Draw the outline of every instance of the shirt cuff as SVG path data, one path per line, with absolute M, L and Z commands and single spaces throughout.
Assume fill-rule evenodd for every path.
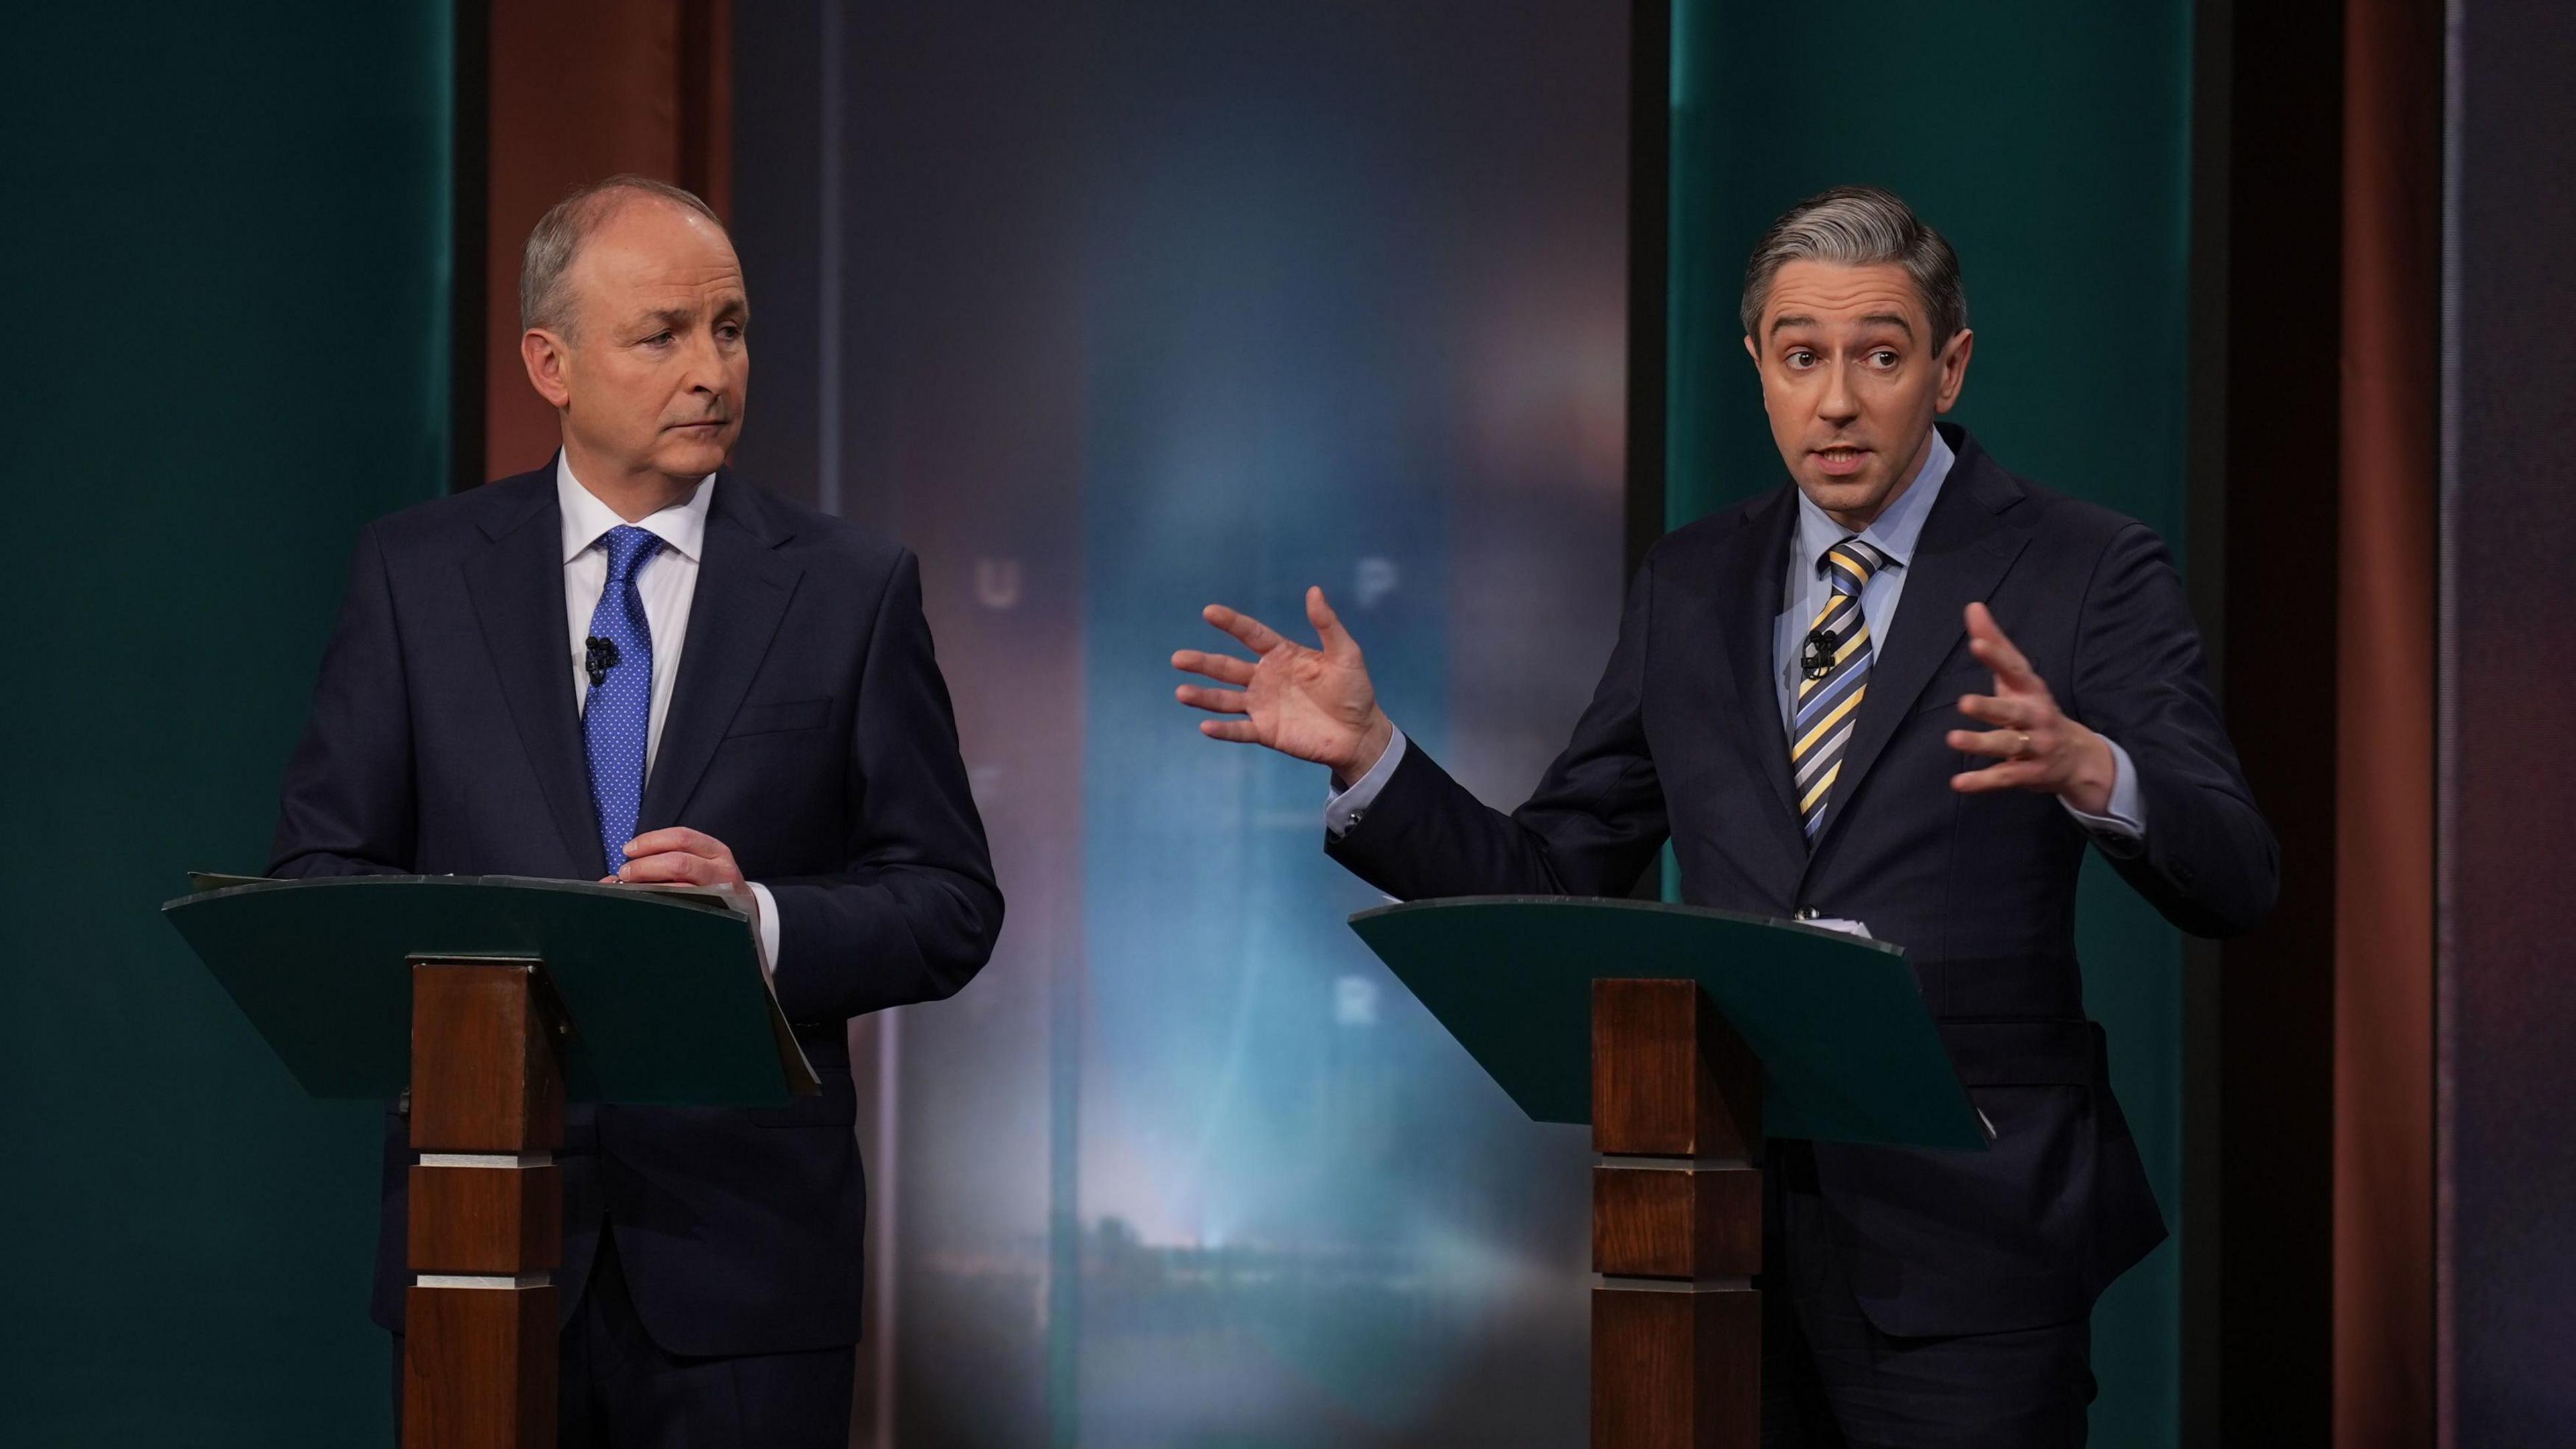
M 750 883 L 749 888 L 758 904 L 757 941 L 759 960 L 765 977 L 774 978 L 779 942 L 779 914 L 774 897 L 767 887 L 758 883 Z
M 1392 728 L 1390 741 L 1378 760 L 1362 778 L 1345 789 L 1329 795 L 1325 810 L 1325 826 L 1331 836 L 1338 839 L 1356 825 L 1381 792 L 1403 757 L 1408 744 L 1401 728 Z
M 2144 808 L 2137 780 L 2137 772 L 2127 752 L 2116 742 L 2105 737 L 2115 761 L 2114 780 L 2106 814 L 2096 815 L 2078 809 L 2060 797 L 2061 803 L 2072 817 L 2096 835 L 2112 841 L 2132 843 L 2142 841 L 2145 833 Z

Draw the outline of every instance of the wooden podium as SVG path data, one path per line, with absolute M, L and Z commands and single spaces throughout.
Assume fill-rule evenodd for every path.
M 759 967 L 749 921 L 713 893 L 501 878 L 372 876 L 275 883 L 201 876 L 202 890 L 163 909 L 311 1096 L 386 1100 L 408 1090 L 411 1146 L 403 1413 L 405 1449 L 548 1449 L 556 1436 L 562 1189 L 554 1154 L 562 1146 L 566 1100 L 758 1107 L 819 1090 Z
M 1599 1449 L 1754 1449 L 1760 1439 L 1761 1309 L 1751 1278 L 1762 1267 L 1763 1197 L 1759 1163 L 1768 1136 L 1983 1151 L 1987 1140 L 1899 949 L 1812 927 L 1696 908 L 1620 900 L 1469 898 L 1391 906 L 1352 917 L 1353 928 L 1533 1120 L 1591 1124 L 1593 1139 L 1591 1442 Z

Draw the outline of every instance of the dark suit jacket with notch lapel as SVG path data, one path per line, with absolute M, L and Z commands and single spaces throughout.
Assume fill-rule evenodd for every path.
M 642 1320 L 663 1348 L 689 1355 L 764 1353 L 856 1343 L 860 1335 L 864 1198 L 844 1023 L 855 1014 L 954 994 L 988 959 L 1003 911 L 922 609 L 917 562 L 909 552 L 860 528 L 752 488 L 723 470 L 713 490 L 679 676 L 641 804 L 639 830 L 688 825 L 727 843 L 747 877 L 772 889 L 781 921 L 774 989 L 825 1089 L 779 1112 L 577 1107 L 567 1114 L 564 1313 L 571 1312 L 608 1215 Z M 390 516 L 365 529 L 303 739 L 288 768 L 270 873 L 290 878 L 372 872 L 498 874 L 597 880 L 604 872 L 570 668 L 555 471 L 548 467 Z M 405 1124 L 389 1115 L 374 1316 L 399 1331 L 405 1270 Z
M 2109 1080 L 2100 1032 L 2086 1021 L 2073 938 L 2077 879 L 2088 836 L 2052 796 L 1954 793 L 1950 775 L 1988 762 L 1947 747 L 1960 695 L 1992 690 L 1964 644 L 1964 604 L 1984 599 L 2071 716 L 2119 742 L 2134 763 L 2147 821 L 2143 846 L 2112 854 L 2119 872 L 2179 928 L 2207 936 L 2246 930 L 2270 910 L 2278 882 L 2275 844 L 2246 787 L 2205 681 L 2199 637 L 2163 545 L 2146 526 L 2013 478 L 1962 430 L 1943 424 L 1957 458 L 1920 535 L 1898 614 L 1879 651 L 1820 837 L 1809 853 L 1795 812 L 1772 658 L 1797 501 L 1788 486 L 1680 529 L 1659 542 L 1636 574 L 1611 662 L 1571 741 L 1527 804 L 1507 817 L 1480 804 L 1418 749 L 1410 749 L 1371 808 L 1329 851 L 1359 875 L 1399 898 L 1487 894 L 1624 895 L 1669 834 L 1687 902 L 1787 919 L 1802 909 L 1865 922 L 1875 936 L 1904 946 L 1971 1095 L 1999 1132 L 1987 1153 L 1947 1153 L 1816 1143 L 1819 1188 L 1851 1230 L 1860 1305 L 1881 1330 L 1898 1336 L 1996 1332 L 2073 1320 L 2165 1231 Z

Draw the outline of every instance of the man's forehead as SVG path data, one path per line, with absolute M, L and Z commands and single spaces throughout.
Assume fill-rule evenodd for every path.
M 1909 274 L 1896 264 L 1847 265 L 1801 260 L 1786 264 L 1774 275 L 1764 307 L 1766 328 L 1779 319 L 1792 316 L 1812 319 L 1818 325 L 1856 322 L 1875 316 L 1900 316 L 1916 322 L 1927 320 L 1927 309 Z
M 721 232 L 694 215 L 669 206 L 646 201 L 630 203 L 600 225 L 576 259 L 576 269 L 588 273 L 587 280 L 619 304 L 654 308 L 680 304 L 702 304 L 715 292 L 742 293 L 740 262 Z

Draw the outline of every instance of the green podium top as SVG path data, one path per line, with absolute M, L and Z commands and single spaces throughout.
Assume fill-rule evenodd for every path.
M 1772 1136 L 1982 1151 L 1987 1140 L 1899 948 L 1824 929 L 1703 908 L 1625 900 L 1473 896 L 1395 905 L 1355 914 L 1350 925 L 1519 1106 L 1534 1120 L 1578 1124 L 1590 1121 L 1590 982 L 1599 977 L 1697 980 L 1763 1065 L 1765 1130 Z
M 392 1099 L 409 1083 L 411 964 L 414 959 L 531 958 L 542 962 L 542 975 L 571 1018 L 563 1065 L 568 1099 L 636 1104 L 773 1107 L 819 1089 L 760 968 L 750 920 L 710 894 L 509 877 L 353 876 L 291 881 L 199 877 L 205 891 L 164 904 L 164 913 L 309 1094 L 319 1098 Z

